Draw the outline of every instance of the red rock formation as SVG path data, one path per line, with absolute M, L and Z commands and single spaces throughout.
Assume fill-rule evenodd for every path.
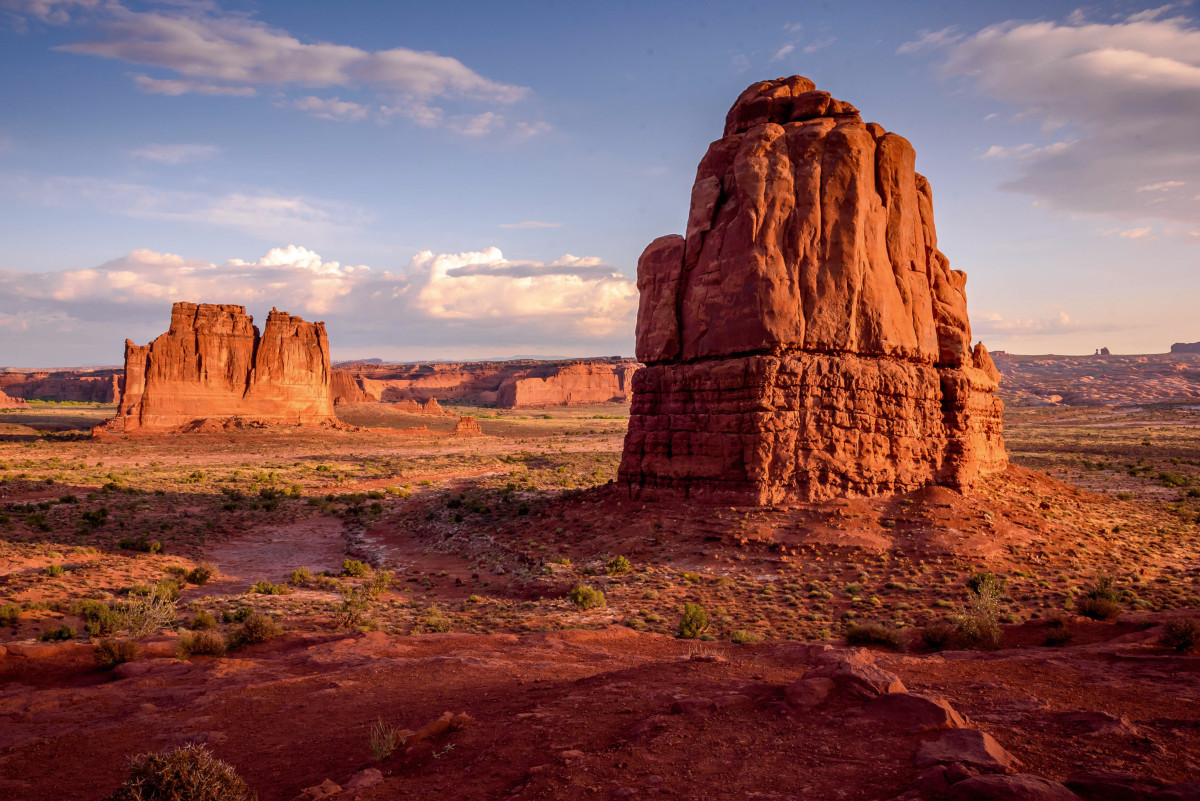
M 632 416 L 619 477 L 634 493 L 665 489 L 761 504 L 828 497 L 845 492 L 870 494 L 909 490 L 931 482 L 964 488 L 980 474 L 1006 465 L 995 369 L 981 344 L 972 351 L 964 290 L 966 274 L 953 270 L 937 247 L 929 182 L 914 172 L 915 154 L 908 141 L 860 118 L 855 108 L 816 89 L 810 80 L 798 76 L 751 85 L 729 111 L 724 137 L 711 145 L 697 171 L 686 235 L 656 239 L 642 255 L 638 268 L 637 357 L 649 365 L 634 376 Z
M 481 426 L 475 418 L 470 416 L 462 416 L 456 425 L 455 432 L 456 435 L 482 435 L 483 433 Z
M 123 377 L 120 370 L 107 369 L 90 371 L 74 370 L 51 371 L 47 370 L 9 371 L 0 373 L 0 390 L 13 398 L 99 403 L 119 403 Z
M 174 429 L 203 420 L 236 417 L 267 423 L 318 425 L 334 423 L 328 343 L 323 323 L 309 323 L 287 313 L 271 310 L 262 337 L 242 306 L 180 303 L 173 305 L 170 330 L 145 347 L 126 342 L 125 391 L 116 416 L 105 430 Z
M 23 408 L 28 406 L 28 402 L 22 398 L 13 398 L 9 396 L 2 391 L 0 391 L 0 409 L 4 409 Z
M 334 373 L 335 399 L 337 403 L 391 402 L 435 400 L 513 408 L 586 405 L 609 402 L 628 402 L 631 396 L 631 376 L 638 366 L 632 359 L 612 358 L 542 362 L 534 360 L 396 365 L 365 365 L 358 363 Z

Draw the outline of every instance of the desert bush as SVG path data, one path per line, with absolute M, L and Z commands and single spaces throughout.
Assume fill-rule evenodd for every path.
M 202 630 L 181 636 L 179 643 L 179 657 L 184 660 L 193 655 L 201 655 L 220 656 L 224 655 L 228 647 L 224 638 L 214 630 Z
M 978 594 L 982 590 L 987 589 L 993 592 L 997 599 L 1002 596 L 1004 587 L 1006 580 L 1004 577 L 999 577 L 990 571 L 983 571 L 974 574 L 967 580 L 967 586 L 970 591 Z
M 438 606 L 432 605 L 418 625 L 421 630 L 428 633 L 446 633 L 451 631 L 453 627 L 453 621 L 449 618 L 443 615 Z
M 392 578 L 392 572 L 385 570 L 374 573 L 370 578 L 363 582 L 362 587 L 365 593 L 372 599 L 377 599 L 390 585 Z
M 177 601 L 184 586 L 180 579 L 172 577 L 161 579 L 155 584 L 155 588 L 161 596 L 173 602 Z
M 369 740 L 369 746 L 375 761 L 383 761 L 388 757 L 400 746 L 404 744 L 405 739 L 400 735 L 400 730 L 385 723 L 380 716 L 370 727 Z
M 197 630 L 206 630 L 213 629 L 217 626 L 217 622 L 215 616 L 201 609 L 193 618 L 190 624 L 190 628 Z
M 129 766 L 130 776 L 117 791 L 104 801 L 257 801 L 257 796 L 248 787 L 232 766 L 215 758 L 205 745 L 190 744 L 174 750 L 140 755 L 132 759 Z
M 999 618 L 1000 591 L 998 581 L 980 581 L 977 590 L 968 590 L 966 607 L 955 618 L 956 640 L 960 646 L 968 648 L 995 648 L 999 646 L 1001 637 Z
M 16 626 L 20 613 L 20 608 L 14 604 L 5 604 L 0 606 L 0 626 Z
M 119 540 L 118 547 L 121 549 L 147 553 L 164 553 L 164 547 L 161 541 L 155 540 L 150 542 L 144 535 L 135 539 L 126 538 Z
M 227 623 L 239 623 L 243 622 L 251 616 L 255 611 L 249 607 L 242 607 L 231 612 L 227 610 L 222 611 L 222 619 Z
M 893 650 L 902 650 L 902 645 L 899 634 L 896 630 L 878 623 L 865 623 L 849 626 L 845 633 L 845 640 L 848 645 L 881 645 Z
M 282 627 L 275 619 L 258 613 L 253 613 L 236 629 L 230 632 L 227 638 L 227 644 L 230 649 L 235 649 L 247 645 L 265 642 L 278 636 L 282 633 Z
M 1061 646 L 1070 641 L 1075 636 L 1069 620 L 1063 613 L 1056 613 L 1046 618 L 1045 627 L 1046 632 L 1044 640 L 1044 644 L 1048 646 Z
M 953 624 L 943 621 L 932 623 L 922 628 L 917 635 L 918 646 L 925 650 L 934 651 L 942 650 L 951 646 L 955 641 L 957 630 Z
M 361 625 L 365 620 L 372 605 L 370 595 L 361 587 L 346 587 L 341 590 L 342 600 L 335 610 L 334 615 L 335 622 L 340 626 L 349 628 Z
M 77 633 L 74 629 L 65 625 L 58 628 L 46 630 L 38 637 L 39 641 L 45 642 L 64 641 L 74 639 Z
M 104 603 L 93 599 L 83 599 L 75 602 L 71 605 L 70 612 L 82 618 L 85 630 L 93 637 L 110 634 L 120 629 L 124 624 L 123 616 L 116 610 Z
M 614 557 L 606 563 L 605 570 L 610 575 L 617 575 L 623 573 L 629 572 L 631 568 L 628 558 L 622 555 L 619 555 Z
M 295 586 L 301 586 L 312 580 L 312 575 L 309 569 L 305 565 L 291 571 L 289 583 Z
M 277 595 L 282 595 L 290 593 L 289 588 L 281 584 L 274 584 L 267 580 L 263 579 L 258 581 L 249 588 L 248 592 L 252 594 Z
M 582 609 L 588 609 L 604 607 L 606 603 L 605 597 L 602 591 L 585 585 L 580 585 L 571 590 L 569 594 L 569 600 Z
M 94 656 L 98 666 L 105 670 L 110 670 L 121 664 L 135 660 L 138 655 L 138 648 L 136 643 L 126 640 L 116 641 L 109 639 L 102 639 L 94 647 Z
M 1122 593 L 1116 589 L 1114 580 L 1103 573 L 1099 573 L 1095 582 L 1088 590 L 1084 597 L 1075 601 L 1075 610 L 1077 614 L 1096 620 L 1109 620 L 1117 618 L 1122 610 Z
M 684 603 L 681 618 L 678 629 L 678 637 L 688 639 L 694 639 L 699 637 L 709 628 L 708 614 L 700 604 Z
M 1200 621 L 1193 618 L 1180 617 L 1168 621 L 1159 640 L 1159 645 L 1169 648 L 1181 653 L 1187 653 L 1195 651 L 1200 647 Z
M 759 635 L 744 629 L 738 629 L 731 632 L 730 641 L 737 644 L 747 644 L 761 641 L 762 637 Z
M 342 575 L 346 576 L 364 578 L 368 576 L 371 569 L 365 562 L 346 558 L 343 562 L 342 569 Z
M 206 584 L 217 572 L 215 567 L 206 563 L 202 563 L 186 573 L 184 577 L 187 582 L 192 584 L 199 585 Z
M 154 586 L 146 595 L 136 596 L 120 605 L 117 610 L 121 617 L 121 624 L 119 628 L 128 630 L 134 638 L 139 638 L 172 625 L 176 618 L 175 598 L 164 592 L 160 586 Z
M 45 571 L 48 576 L 55 577 L 61 576 L 66 572 L 64 567 L 60 565 L 52 563 L 45 568 Z

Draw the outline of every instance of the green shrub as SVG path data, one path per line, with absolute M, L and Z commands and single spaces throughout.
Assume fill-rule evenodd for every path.
M 373 574 L 369 579 L 363 582 L 362 586 L 364 591 L 371 599 L 377 599 L 390 585 L 392 578 L 392 572 L 384 570 Z
M 225 623 L 243 622 L 249 618 L 255 611 L 249 607 L 242 607 L 232 612 L 226 610 L 222 612 L 222 617 Z
M 341 590 L 342 601 L 334 612 L 334 618 L 339 626 L 350 628 L 361 625 L 366 619 L 367 613 L 371 607 L 371 598 L 363 587 L 346 587 Z
M 121 617 L 121 628 L 129 631 L 135 639 L 173 625 L 176 617 L 175 600 L 159 586 L 155 586 L 146 594 L 122 603 L 117 610 Z
M 700 637 L 709 627 L 708 615 L 700 604 L 684 603 L 678 630 L 680 638 L 693 639 Z
M 419 628 L 425 632 L 434 633 L 446 633 L 451 631 L 453 627 L 453 621 L 449 618 L 443 615 L 438 607 L 435 605 L 430 607 L 427 613 L 419 624 Z
M 203 563 L 184 574 L 185 580 L 189 583 L 197 585 L 202 585 L 207 583 L 217 572 L 215 567 L 207 563 Z
M 569 594 L 569 600 L 582 609 L 588 609 L 604 607 L 606 602 L 603 592 L 590 586 L 580 585 L 571 590 Z
M 1075 601 L 1074 609 L 1077 614 L 1095 620 L 1113 620 L 1120 616 L 1123 607 L 1118 603 L 1105 598 L 1084 597 Z
M 252 594 L 275 595 L 283 595 L 291 592 L 289 588 L 281 584 L 274 584 L 265 579 L 258 581 L 249 588 L 248 592 Z
M 119 789 L 104 801 L 257 801 L 257 796 L 248 787 L 232 766 L 215 758 L 205 745 L 189 744 L 175 750 L 138 755 L 130 763 L 130 776 Z
M 734 643 L 739 644 L 747 644 L 761 641 L 762 637 L 755 633 L 742 629 L 738 629 L 731 632 L 730 640 Z
M 918 634 L 918 642 L 921 648 L 931 651 L 938 651 L 950 647 L 955 640 L 957 631 L 955 625 L 942 621 L 932 623 L 922 628 Z
M 48 576 L 55 577 L 61 576 L 66 572 L 63 566 L 56 564 L 51 564 L 46 567 L 45 571 Z
M 606 572 L 610 575 L 617 575 L 623 573 L 629 572 L 631 568 L 628 558 L 622 555 L 619 555 L 614 557 L 606 563 Z
M 393 753 L 398 746 L 404 744 L 406 738 L 401 735 L 400 730 L 385 723 L 381 717 L 370 727 L 369 740 L 369 746 L 375 761 L 383 761 Z
M 997 576 L 988 570 L 974 574 L 967 580 L 967 586 L 970 591 L 978 594 L 985 588 L 992 590 L 997 599 L 1003 594 L 1003 589 L 1006 582 L 1005 578 Z
M 292 571 L 289 579 L 289 583 L 295 586 L 301 586 L 312 580 L 312 575 L 310 571 L 307 567 L 303 566 Z
M 81 617 L 84 623 L 85 630 L 93 637 L 110 634 L 120 629 L 124 622 L 121 614 L 107 604 L 91 599 L 83 599 L 73 603 L 70 609 L 71 614 Z
M 963 647 L 970 648 L 999 648 L 1001 637 L 999 614 L 1000 591 L 997 581 L 980 581 L 977 590 L 967 590 L 967 607 L 959 613 L 955 621 L 957 643 Z
M 208 630 L 216 628 L 217 624 L 215 616 L 201 609 L 193 618 L 190 624 L 190 628 L 197 630 Z
M 229 649 L 235 649 L 247 645 L 265 642 L 278 636 L 283 632 L 279 623 L 272 618 L 258 613 L 251 613 L 239 627 L 230 633 L 227 642 Z
M 865 623 L 850 626 L 845 632 L 845 640 L 848 645 L 881 645 L 893 650 L 902 650 L 902 645 L 899 634 L 896 630 L 877 623 Z
M 5 604 L 0 606 L 0 626 L 5 626 L 16 627 L 20 613 L 20 608 L 14 604 Z
M 110 670 L 121 664 L 135 660 L 139 652 L 137 644 L 131 641 L 116 641 L 108 639 L 102 639 L 94 647 L 94 654 L 97 664 L 101 669 Z
M 42 633 L 38 638 L 39 641 L 45 642 L 64 641 L 74 639 L 77 633 L 75 629 L 65 625 L 55 629 L 50 629 Z
M 224 638 L 217 632 L 213 630 L 202 630 L 181 636 L 179 643 L 179 657 L 184 660 L 193 655 L 223 656 L 227 649 L 227 644 Z
M 347 558 L 343 561 L 342 570 L 342 575 L 347 576 L 364 578 L 368 576 L 371 570 L 369 566 L 364 562 Z
M 1180 653 L 1189 653 L 1197 650 L 1200 645 L 1200 621 L 1193 618 L 1180 617 L 1168 621 L 1159 640 L 1159 644 L 1164 647 L 1170 648 Z
M 1067 617 L 1061 613 L 1055 613 L 1047 618 L 1045 622 L 1045 633 L 1044 644 L 1048 646 L 1060 646 L 1065 644 L 1073 638 L 1074 632 Z

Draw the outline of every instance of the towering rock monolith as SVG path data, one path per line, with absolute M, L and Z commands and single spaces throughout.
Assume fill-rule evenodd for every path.
M 635 496 L 670 492 L 754 504 L 821 499 L 844 493 L 871 494 L 907 491 L 930 483 L 966 488 L 980 475 L 1006 466 L 1000 402 L 994 394 L 999 376 L 981 343 L 972 350 L 964 289 L 966 277 L 937 249 L 930 184 L 914 171 L 915 153 L 908 141 L 860 118 L 856 108 L 816 89 L 810 79 L 797 76 L 754 84 L 741 94 L 727 116 L 724 136 L 710 146 L 697 171 L 686 234 L 661 237 L 648 246 L 638 263 L 637 359 L 648 365 L 633 378 L 633 407 L 619 477 Z
M 145 347 L 126 340 L 124 389 L 117 416 L 104 427 L 104 431 L 169 430 L 203 421 L 237 418 L 256 423 L 303 425 L 326 425 L 335 422 L 328 342 L 323 322 L 309 323 L 298 317 L 272 309 L 261 336 L 241 305 L 179 303 L 173 305 L 170 329 Z

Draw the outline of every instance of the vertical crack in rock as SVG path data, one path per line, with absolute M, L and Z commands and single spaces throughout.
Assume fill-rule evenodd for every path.
M 995 367 L 981 342 L 971 349 L 964 276 L 938 251 L 929 183 L 915 171 L 915 154 L 909 141 L 861 118 L 853 106 L 816 89 L 810 79 L 795 77 L 755 83 L 740 95 L 727 116 L 724 136 L 709 147 L 698 167 L 685 236 L 666 235 L 649 244 L 638 263 L 637 358 L 648 366 L 634 374 L 632 412 L 619 478 L 634 496 L 681 492 L 690 497 L 758 504 L 821 499 L 845 493 L 872 494 L 907 491 L 933 482 L 961 489 L 1007 464 Z

